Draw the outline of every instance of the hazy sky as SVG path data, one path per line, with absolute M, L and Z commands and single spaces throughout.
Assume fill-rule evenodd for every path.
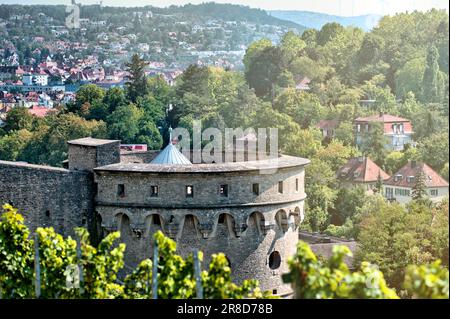
M 215 0 L 215 2 L 222 3 L 230 3 L 246 5 L 253 7 L 271 10 L 305 10 L 345 16 L 359 15 L 372 13 L 375 14 L 393 14 L 400 12 L 418 10 L 427 10 L 431 8 L 441 8 L 449 10 L 449 5 L 448 0 Z M 209 0 L 103 0 L 103 5 L 122 6 L 136 6 L 151 5 L 161 7 L 172 5 L 180 5 L 188 3 L 198 4 L 204 2 L 209 2 Z M 0 3 L 9 4 L 21 3 L 24 4 L 69 4 L 72 0 L 58 0 L 54 1 L 48 0 L 0 0 Z M 98 4 L 100 0 L 77 0 L 76 3 L 87 4 Z

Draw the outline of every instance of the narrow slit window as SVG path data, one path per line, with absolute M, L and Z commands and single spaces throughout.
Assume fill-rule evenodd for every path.
M 152 197 L 158 197 L 159 195 L 159 187 L 155 185 L 153 186 L 151 186 L 150 191 L 151 194 L 149 195 Z
M 228 197 L 228 185 L 220 185 L 219 192 L 220 196 L 223 197 Z
M 259 195 L 260 193 L 259 185 L 258 183 L 254 183 L 252 186 L 252 190 L 254 195 Z
M 186 197 L 190 198 L 194 197 L 194 187 L 192 185 L 188 185 L 187 187 L 186 185 Z
M 125 197 L 125 185 L 123 184 L 118 184 L 117 193 L 118 196 L 121 197 Z
M 278 191 L 279 193 L 283 193 L 283 181 L 280 181 L 278 184 Z
M 300 179 L 296 178 L 295 183 L 295 189 L 297 193 L 299 190 L 299 180 Z

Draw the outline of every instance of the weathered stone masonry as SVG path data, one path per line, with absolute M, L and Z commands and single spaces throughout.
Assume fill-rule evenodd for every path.
M 20 213 L 24 215 L 26 224 L 33 232 L 37 227 L 52 226 L 58 232 L 72 236 L 74 227 L 86 227 L 94 223 L 93 173 L 78 171 L 71 171 L 64 169 L 28 164 L 0 161 L 0 204 L 9 203 L 20 209 Z
M 86 138 L 69 142 L 69 170 L 9 162 L 0 162 L 0 202 L 10 202 L 27 214 L 27 222 L 33 229 L 38 226 L 51 225 L 65 234 L 71 234 L 74 226 L 89 225 L 90 230 L 102 235 L 115 230 L 121 230 L 121 240 L 127 244 L 126 263 L 130 266 L 134 266 L 143 259 L 152 257 L 153 233 L 158 230 L 177 241 L 178 252 L 185 257 L 196 248 L 203 251 L 206 265 L 213 253 L 222 252 L 226 254 L 231 265 L 235 282 L 253 278 L 259 280 L 261 288 L 282 295 L 290 293 L 290 287 L 282 283 L 280 274 L 287 272 L 287 258 L 294 254 L 298 240 L 298 226 L 303 218 L 304 188 L 304 167 L 309 160 L 286 156 L 258 161 L 220 164 L 164 165 L 137 163 L 129 157 L 120 158 L 119 142 Z M 192 190 L 193 196 L 186 195 L 188 186 Z

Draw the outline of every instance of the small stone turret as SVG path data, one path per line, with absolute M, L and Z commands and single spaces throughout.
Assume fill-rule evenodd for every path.
M 120 163 L 120 140 L 111 140 L 97 139 L 88 137 L 79 139 L 68 141 L 69 147 L 68 162 L 69 170 L 77 170 L 92 171 L 96 167 L 112 164 Z

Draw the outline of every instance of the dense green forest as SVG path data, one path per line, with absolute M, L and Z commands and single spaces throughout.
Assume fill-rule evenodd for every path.
M 448 202 L 436 207 L 421 195 L 408 207 L 385 203 L 381 196 L 366 197 L 363 189 L 339 190 L 335 171 L 351 157 L 363 154 L 369 156 L 390 174 L 394 173 L 409 160 L 424 161 L 448 180 L 449 172 L 449 99 L 448 95 L 449 27 L 448 14 L 444 11 L 432 10 L 383 17 L 378 26 L 369 32 L 333 23 L 323 26 L 321 30 L 309 29 L 299 35 L 292 32 L 286 33 L 278 46 L 265 38 L 250 45 L 244 58 L 245 72 L 239 72 L 210 67 L 191 66 L 178 78 L 175 87 L 170 87 L 160 78 L 146 79 L 143 72 L 144 63 L 136 54 L 127 66 L 131 76 L 124 90 L 116 88 L 105 91 L 94 85 L 82 86 L 75 102 L 59 108 L 59 112 L 40 119 L 29 115 L 25 109 L 17 108 L 9 112 L 0 135 L 0 159 L 59 165 L 67 156 L 66 140 L 87 136 L 121 139 L 123 143 L 147 143 L 152 149 L 159 149 L 167 139 L 168 126 L 192 128 L 193 119 L 201 119 L 203 126 L 223 129 L 227 127 L 279 127 L 279 145 L 282 152 L 311 159 L 306 172 L 306 191 L 308 195 L 303 229 L 356 239 L 362 244 L 360 260 L 374 262 L 383 270 L 390 286 L 399 288 L 407 265 L 439 259 L 448 267 Z M 410 119 L 413 125 L 415 146 L 411 145 L 402 151 L 387 151 L 384 147 L 384 136 L 377 130 L 371 131 L 367 144 L 358 149 L 354 141 L 353 122 L 356 117 L 384 112 Z M 335 119 L 339 122 L 334 139 L 325 141 L 315 125 L 322 119 Z M 305 77 L 311 78 L 310 91 L 296 90 L 296 84 Z M 396 222 L 395 227 L 385 223 L 379 216 Z M 361 99 L 374 101 L 369 105 L 360 104 Z M 420 227 L 410 221 L 422 220 Z M 395 234 L 400 234 L 388 241 Z

